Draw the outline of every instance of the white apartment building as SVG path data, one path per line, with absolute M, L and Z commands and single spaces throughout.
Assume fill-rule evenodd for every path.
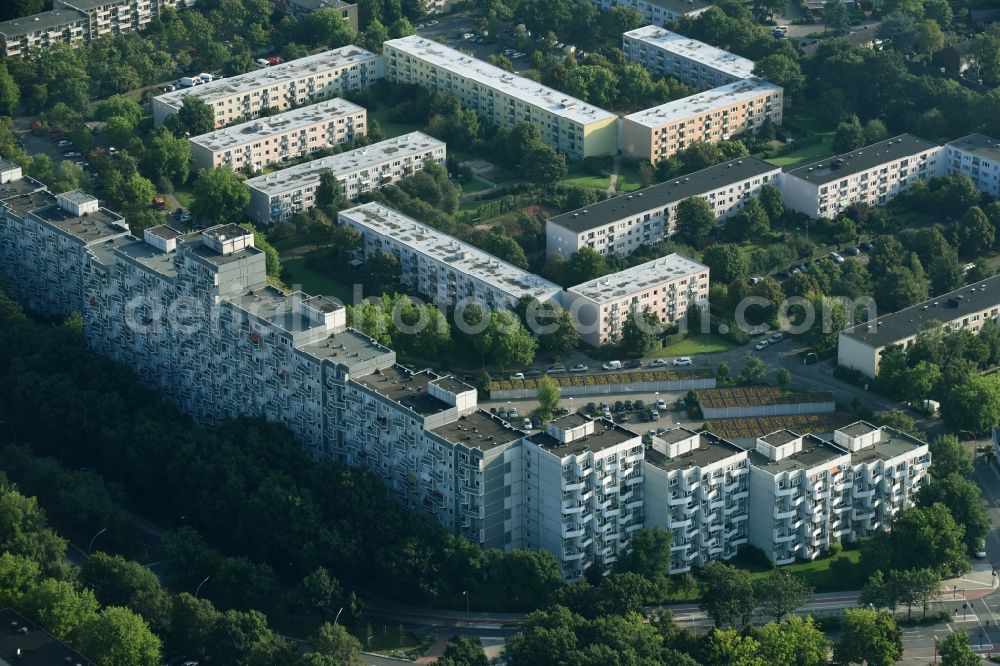
M 748 543 L 749 495 L 749 469 L 746 450 L 707 432 L 698 433 L 684 428 L 677 428 L 652 437 L 643 459 L 645 527 L 662 529 L 672 532 L 670 574 L 678 574 L 702 567 L 714 560 L 727 560 L 733 557 L 740 547 Z
M 682 82 L 703 89 L 708 89 L 744 80 L 753 76 L 753 61 L 718 48 L 653 25 L 649 25 L 623 34 L 623 49 L 626 59 L 643 65 L 655 76 L 674 76 Z
M 757 78 L 750 78 L 714 88 L 708 91 L 624 116 L 621 123 L 622 147 L 625 155 L 634 159 L 650 161 L 654 164 L 675 154 L 696 141 L 714 143 L 745 134 L 754 134 L 767 119 L 779 126 L 782 121 L 783 88 Z
M 329 100 L 269 117 L 234 125 L 189 139 L 195 168 L 204 169 L 227 165 L 235 171 L 258 171 L 270 165 L 304 157 L 323 149 L 341 145 L 367 133 L 367 113 L 364 108 L 340 98 Z
M 643 246 L 660 242 L 674 233 L 677 205 L 685 199 L 696 196 L 704 198 L 712 208 L 718 221 L 723 220 L 740 211 L 747 200 L 758 195 L 764 184 L 778 185 L 781 169 L 756 158 L 745 157 L 727 162 L 625 195 L 621 195 L 548 219 L 546 225 L 546 247 L 548 255 L 559 254 L 567 258 L 582 247 L 589 247 L 603 255 L 616 254 L 627 256 Z
M 356 46 L 346 46 L 265 68 L 160 95 L 152 99 L 154 126 L 159 127 L 168 116 L 178 112 L 188 96 L 199 99 L 214 109 L 216 128 L 256 118 L 265 110 L 280 112 L 340 95 L 348 91 L 365 89 L 383 76 L 382 57 Z
M 885 426 L 879 428 L 863 420 L 834 431 L 834 442 L 851 452 L 851 468 L 844 471 L 842 498 L 849 500 L 850 514 L 849 534 L 843 534 L 844 538 L 851 541 L 872 536 L 886 529 L 891 518 L 900 511 L 914 506 L 918 489 L 927 477 L 931 459 L 928 444 L 899 431 Z M 847 521 L 847 515 L 842 513 L 842 520 Z
M 708 305 L 710 268 L 702 264 L 675 253 L 567 289 L 565 298 L 567 307 L 578 324 L 582 340 L 594 346 L 617 342 L 621 337 L 625 326 L 632 316 L 639 316 L 648 308 L 664 323 L 673 323 L 685 316 L 689 306 L 693 304 L 704 310 Z
M 444 163 L 446 159 L 446 144 L 421 132 L 414 132 L 363 147 L 297 165 L 275 172 L 248 179 L 245 184 L 250 188 L 251 197 L 247 212 L 249 217 L 259 223 L 272 223 L 282 221 L 314 207 L 316 193 L 323 173 L 332 173 L 339 183 L 346 197 L 351 200 L 407 177 L 422 169 L 428 160 Z
M 910 134 L 904 134 L 853 151 L 790 169 L 783 173 L 781 187 L 786 208 L 815 218 L 824 217 L 833 218 L 853 203 L 860 202 L 877 206 L 886 203 L 915 184 L 941 174 L 944 170 L 944 160 L 939 155 L 942 148 L 933 143 Z
M 542 140 L 569 158 L 610 155 L 617 153 L 617 116 L 560 92 L 467 55 L 457 50 L 419 36 L 412 36 L 384 42 L 385 76 L 393 82 L 416 84 L 432 90 L 447 92 L 455 96 L 464 107 L 475 110 L 485 122 L 502 127 L 511 127 L 521 122 L 528 122 L 540 128 Z
M 431 298 L 437 305 L 450 307 L 474 303 L 487 308 L 511 308 L 523 297 L 530 296 L 541 302 L 559 298 L 562 289 L 557 285 L 497 258 L 476 247 L 433 229 L 380 204 L 373 202 L 338 212 L 338 223 L 358 230 L 363 236 L 362 251 L 364 259 L 378 253 L 389 253 L 398 257 L 401 270 L 401 281 L 408 287 Z
M 838 364 L 860 372 L 871 378 L 876 377 L 881 357 L 889 347 L 898 346 L 905 351 L 915 343 L 919 334 L 924 327 L 938 323 L 951 330 L 968 330 L 977 334 L 988 321 L 996 322 L 1000 316 L 1000 276 L 994 276 L 982 281 L 916 304 L 900 311 L 879 317 L 844 330 L 838 335 Z
M 693 18 L 707 10 L 712 4 L 699 0 L 590 0 L 604 11 L 616 6 L 640 10 L 645 22 L 661 26 L 674 22 L 686 17 Z
M 640 435 L 606 420 L 593 421 L 574 413 L 550 421 L 544 432 L 528 436 L 523 441 L 522 459 L 523 491 L 521 500 L 523 508 L 523 544 L 527 547 L 546 549 L 559 560 L 564 577 L 579 580 L 592 565 L 606 570 L 629 549 L 630 536 L 643 527 L 643 470 L 644 446 Z
M 964 174 L 970 177 L 981 191 L 995 198 L 1000 198 L 1000 141 L 982 134 L 972 134 L 948 143 L 942 148 L 943 154 L 944 168 L 948 174 Z
M 86 13 L 75 9 L 62 8 L 0 22 L 0 57 L 13 58 L 24 56 L 31 49 L 46 49 L 50 46 L 57 43 L 67 44 L 74 47 L 89 40 L 89 18 Z
M 757 439 L 755 449 L 749 453 L 750 471 L 750 492 L 749 543 L 761 550 L 773 562 L 779 565 L 814 559 L 850 530 L 850 503 L 843 498 L 844 470 L 850 467 L 851 454 L 848 450 L 812 435 L 799 435 L 787 430 L 781 430 Z

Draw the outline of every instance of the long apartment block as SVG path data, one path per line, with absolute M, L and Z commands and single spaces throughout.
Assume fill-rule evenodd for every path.
M 749 498 L 749 474 L 748 451 L 710 433 L 677 428 L 652 437 L 644 459 L 645 524 L 647 528 L 658 528 L 671 532 L 670 574 L 674 575 L 702 567 L 712 561 L 731 559 L 748 540 Z
M 268 166 L 304 157 L 321 150 L 341 145 L 367 133 L 367 113 L 364 108 L 340 98 L 336 98 L 273 116 L 234 125 L 189 139 L 196 169 L 207 169 L 227 165 L 235 171 L 258 171 Z
M 750 453 L 706 434 L 670 433 L 652 439 L 648 452 L 639 434 L 605 420 L 591 420 L 574 413 L 550 422 L 544 430 L 528 434 L 479 408 L 476 390 L 455 378 L 396 366 L 394 352 L 347 326 L 344 305 L 324 297 L 282 291 L 266 283 L 266 259 L 248 230 L 233 224 L 187 233 L 163 225 L 145 230 L 142 240 L 131 235 L 123 221 L 78 192 L 52 195 L 4 161 L 0 164 L 0 280 L 30 310 L 53 315 L 82 311 L 86 341 L 96 351 L 130 367 L 138 377 L 200 422 L 217 423 L 243 415 L 285 424 L 313 458 L 364 467 L 381 478 L 394 501 L 437 520 L 446 529 L 486 547 L 545 549 L 555 555 L 566 578 L 578 579 L 594 568 L 605 573 L 630 547 L 631 536 L 644 526 L 660 526 L 675 533 L 670 566 L 677 571 L 732 554 L 746 538 L 780 563 L 809 558 L 832 539 L 856 538 L 882 530 L 893 513 L 909 505 L 931 461 L 926 444 L 891 430 L 857 423 L 834 434 L 834 444 L 788 433 L 764 437 Z
M 604 255 L 616 254 L 627 256 L 642 247 L 662 241 L 674 233 L 677 204 L 690 197 L 703 197 L 712 208 L 717 220 L 723 220 L 739 211 L 747 200 L 758 195 L 764 184 L 778 185 L 781 169 L 756 158 L 746 157 L 727 162 L 625 195 L 621 195 L 548 219 L 546 226 L 546 247 L 548 255 L 558 254 L 567 257 L 586 246 Z
M 626 325 L 632 316 L 641 316 L 647 309 L 658 317 L 661 322 L 672 323 L 684 317 L 691 304 L 705 310 L 708 306 L 710 268 L 676 253 L 632 267 L 611 275 L 600 277 L 567 289 L 564 301 L 577 320 L 582 340 L 594 346 L 614 343 L 620 340 Z
M 511 127 L 522 122 L 530 123 L 540 128 L 542 140 L 569 158 L 614 155 L 617 151 L 617 118 L 614 114 L 433 41 L 417 36 L 386 41 L 383 47 L 386 77 L 391 81 L 419 85 L 432 90 L 448 92 L 456 97 L 463 106 L 476 111 L 485 122 L 502 127 Z
M 460 304 L 475 304 L 489 308 L 513 308 L 520 298 L 531 297 L 542 302 L 560 298 L 562 287 L 495 257 L 474 246 L 431 228 L 403 214 L 375 202 L 338 212 L 338 223 L 355 229 L 362 234 L 361 259 L 380 253 L 390 253 L 398 258 L 401 270 L 401 282 L 427 296 L 440 305 L 450 307 Z
M 865 422 L 858 422 L 834 432 L 834 442 L 783 430 L 759 438 L 749 455 L 750 471 L 749 543 L 762 550 L 775 565 L 814 559 L 836 542 L 853 541 L 885 530 L 892 516 L 900 510 L 910 507 L 930 465 L 930 454 L 926 443 L 887 427 L 877 428 Z
M 945 159 L 940 154 L 942 147 L 910 134 L 904 134 L 853 151 L 790 169 L 782 174 L 782 192 L 786 208 L 813 218 L 825 217 L 834 218 L 851 204 L 860 203 L 871 205 L 885 204 L 918 182 L 926 181 L 945 172 Z
M 943 153 L 941 158 L 944 162 L 944 168 L 948 174 L 964 174 L 970 177 L 981 191 L 995 198 L 1000 198 L 1000 141 L 982 134 L 972 134 L 948 143 L 943 148 Z
M 639 160 L 647 160 L 654 164 L 672 156 L 695 142 L 716 142 L 733 138 L 740 135 L 755 133 L 766 119 L 779 126 L 782 121 L 783 88 L 757 78 L 750 78 L 714 88 L 708 91 L 622 117 L 622 146 L 625 156 Z
M 0 23 L 0 56 L 7 58 L 21 57 L 31 49 L 45 49 L 54 44 L 61 43 L 74 47 L 106 35 L 116 35 L 145 29 L 153 19 L 158 17 L 164 8 L 181 8 L 193 6 L 195 0 L 55 0 L 52 10 L 7 21 Z
M 644 22 L 662 26 L 679 20 L 683 18 L 694 18 L 708 9 L 712 4 L 699 0 L 591 0 L 595 5 L 604 10 L 617 6 L 638 10 L 642 13 Z
M 341 95 L 349 91 L 365 89 L 383 76 L 382 57 L 356 46 L 346 46 L 265 68 L 164 94 L 153 98 L 152 105 L 155 126 L 159 128 L 168 116 L 178 112 L 187 97 L 201 100 L 214 110 L 216 128 L 260 117 L 264 111 L 281 112 Z
M 627 60 L 644 65 L 654 76 L 674 76 L 682 82 L 703 89 L 708 89 L 744 80 L 753 76 L 754 61 L 654 25 L 650 25 L 623 33 L 623 50 Z
M 353 150 L 311 161 L 268 174 L 246 180 L 251 196 L 247 214 L 258 223 L 272 223 L 282 221 L 314 207 L 316 194 L 323 173 L 331 173 L 337 179 L 346 197 L 351 200 L 407 177 L 422 169 L 428 160 L 444 164 L 447 144 L 421 132 L 414 132 Z

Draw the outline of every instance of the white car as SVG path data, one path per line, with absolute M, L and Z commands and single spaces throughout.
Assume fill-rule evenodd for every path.
M 660 398 L 657 402 L 656 406 L 658 410 L 661 410 L 666 411 L 667 407 L 665 400 L 661 399 Z
M 526 417 L 524 417 L 522 426 L 524 430 L 531 430 L 532 426 L 530 418 Z
M 650 362 L 649 367 L 651 368 L 662 367 L 668 365 L 668 362 L 664 359 L 660 358 L 656 358 Z
M 681 357 L 673 359 L 672 364 L 675 366 L 688 366 L 693 364 L 692 358 L 688 357 Z
M 784 339 L 784 334 L 781 332 L 776 332 L 767 338 L 767 342 L 770 344 L 774 344 Z
M 756 344 L 754 348 L 755 350 L 760 351 L 766 348 L 769 344 L 768 340 L 762 340 Z
M 842 264 L 846 261 L 843 256 L 836 252 L 830 252 L 828 256 L 833 261 L 838 264 Z
M 512 380 L 521 380 L 525 379 L 524 373 L 520 372 L 518 372 L 511 375 L 510 375 L 509 379 Z
M 581 372 L 585 372 L 589 370 L 589 366 L 585 364 L 578 364 L 570 368 L 570 372 L 576 373 Z

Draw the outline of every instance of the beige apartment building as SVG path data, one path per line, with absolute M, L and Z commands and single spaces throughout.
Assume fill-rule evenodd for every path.
M 160 127 L 167 117 L 179 111 L 185 98 L 190 96 L 204 102 L 214 110 L 216 128 L 256 118 L 265 110 L 281 112 L 334 97 L 351 90 L 360 90 L 369 86 L 383 76 L 382 57 L 356 46 L 346 46 L 262 69 L 161 95 L 153 98 L 152 104 L 155 127 Z
M 565 299 L 567 307 L 578 324 L 582 340 L 594 346 L 617 342 L 621 337 L 625 325 L 632 313 L 642 313 L 648 307 L 662 322 L 672 323 L 683 317 L 692 303 L 703 309 L 708 307 L 709 285 L 709 267 L 675 253 L 633 267 L 614 274 L 598 278 L 567 289 Z
M 783 88 L 757 78 L 750 78 L 625 116 L 622 120 L 622 145 L 625 156 L 654 163 L 668 158 L 697 141 L 714 143 L 748 133 L 754 134 L 766 119 L 777 125 L 782 123 Z
M 279 115 L 238 124 L 189 139 L 196 169 L 206 169 L 226 165 L 236 171 L 258 171 L 270 165 L 304 157 L 323 149 L 341 145 L 366 134 L 366 112 L 364 108 L 340 98 L 327 101 L 293 110 Z
M 617 151 L 617 119 L 616 115 L 526 78 L 499 68 L 436 42 L 417 36 L 386 41 L 383 47 L 386 77 L 395 82 L 413 84 L 453 94 L 464 107 L 477 111 L 483 120 L 499 127 L 511 127 L 523 121 L 538 126 L 544 141 L 569 158 L 614 155 Z
M 74 47 L 89 40 L 89 19 L 85 13 L 75 9 L 56 9 L 29 16 L 0 22 L 0 55 L 6 58 L 20 57 L 33 48 L 45 49 L 54 44 L 61 43 Z
M 653 25 L 623 33 L 623 49 L 626 59 L 643 65 L 655 76 L 673 76 L 685 83 L 705 90 L 747 79 L 753 75 L 754 62 L 705 43 Z

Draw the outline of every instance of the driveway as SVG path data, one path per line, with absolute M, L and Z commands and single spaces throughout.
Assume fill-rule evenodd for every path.
M 418 35 L 435 40 L 442 36 L 447 45 L 453 48 L 470 52 L 474 57 L 488 62 L 489 56 L 501 53 L 504 48 L 512 48 L 514 44 L 503 43 L 499 41 L 492 43 L 480 44 L 462 38 L 462 33 L 478 33 L 473 17 L 468 14 L 440 15 L 429 19 L 438 21 L 435 25 L 417 29 Z M 531 68 L 530 59 L 527 54 L 523 57 L 511 60 L 518 74 Z

